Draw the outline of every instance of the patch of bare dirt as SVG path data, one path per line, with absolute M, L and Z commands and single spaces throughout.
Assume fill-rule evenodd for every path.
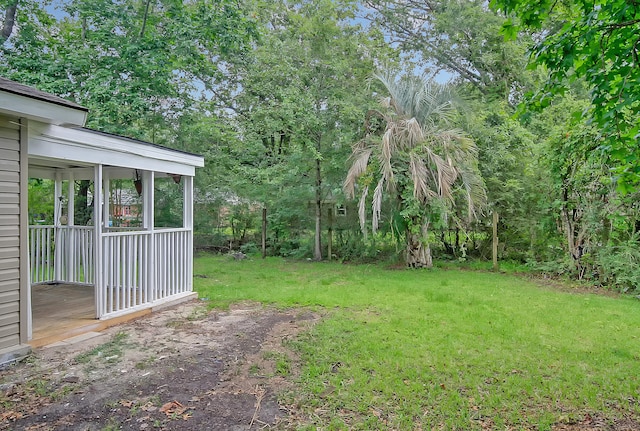
M 640 423 L 632 419 L 621 419 L 613 421 L 596 416 L 586 415 L 582 421 L 576 423 L 564 424 L 557 424 L 552 427 L 552 431 L 636 431 L 640 430 Z
M 131 323 L 108 329 L 93 338 L 73 344 L 53 346 L 37 350 L 28 360 L 0 371 L 0 430 L 252 430 L 275 426 L 287 418 L 288 412 L 279 402 L 278 395 L 292 390 L 290 381 L 297 371 L 297 357 L 284 343 L 315 323 L 319 317 L 305 310 L 277 310 L 250 303 L 238 304 L 227 312 L 207 311 L 202 303 L 196 301 L 160 311 Z

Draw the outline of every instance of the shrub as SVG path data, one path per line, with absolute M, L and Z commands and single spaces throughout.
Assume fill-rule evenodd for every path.
M 637 240 L 633 239 L 619 245 L 602 247 L 598 251 L 595 264 L 598 270 L 600 282 L 604 285 L 613 288 L 622 292 L 632 292 L 640 290 L 640 251 Z

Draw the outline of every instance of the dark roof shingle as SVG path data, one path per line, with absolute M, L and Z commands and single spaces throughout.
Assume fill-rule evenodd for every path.
M 0 91 L 3 91 L 55 104 L 87 112 L 89 109 L 82 106 L 59 97 L 52 94 L 41 91 L 29 86 L 24 85 L 8 79 L 0 77 Z

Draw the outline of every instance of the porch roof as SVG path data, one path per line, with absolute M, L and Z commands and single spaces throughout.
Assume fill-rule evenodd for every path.
M 15 115 L 34 120 L 48 122 L 54 124 L 69 124 L 79 126 L 85 125 L 88 109 L 82 106 L 59 97 L 16 82 L 2 77 L 0 77 L 0 113 Z
M 29 129 L 29 147 L 30 175 L 42 178 L 51 178 L 52 172 L 47 173 L 51 168 L 75 170 L 74 175 L 75 179 L 92 178 L 93 172 L 91 167 L 97 164 L 113 167 L 111 171 L 112 178 L 129 178 L 131 169 L 149 170 L 161 173 L 194 176 L 196 167 L 204 167 L 204 158 L 201 156 L 133 139 L 84 128 L 73 128 L 41 123 L 32 124 Z M 86 171 L 83 175 L 83 167 Z
M 75 179 L 93 178 L 93 166 L 100 164 L 109 168 L 112 178 L 129 177 L 132 169 L 145 170 L 174 175 L 194 176 L 196 167 L 204 167 L 204 158 L 199 155 L 177 150 L 130 138 L 84 128 L 88 109 L 82 106 L 59 97 L 13 81 L 0 77 L 0 113 L 7 114 L 29 119 L 28 138 L 29 170 L 30 176 L 53 179 L 56 171 L 73 169 Z

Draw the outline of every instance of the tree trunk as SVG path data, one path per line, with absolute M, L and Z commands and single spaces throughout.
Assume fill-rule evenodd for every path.
M 433 265 L 430 247 L 428 240 L 428 231 L 429 223 L 425 221 L 422 225 L 420 233 L 411 232 L 410 230 L 406 230 L 406 238 L 407 242 L 406 253 L 406 262 L 408 267 L 413 268 L 431 268 Z
M 151 0 L 147 0 L 146 2 L 144 15 L 140 33 L 140 38 L 144 37 L 145 30 L 149 11 Z
M 3 27 L 1 33 L 1 43 L 3 43 L 11 36 L 15 22 L 15 18 L 18 2 L 18 0 L 12 0 L 6 8 L 5 14 L 5 18 L 3 23 Z
M 565 205 L 561 210 L 561 216 L 563 228 L 567 239 L 567 245 L 573 264 L 578 276 L 578 279 L 582 279 L 586 270 L 581 259 L 584 253 L 586 245 L 586 236 L 587 230 L 583 223 L 581 223 L 582 216 L 581 212 L 575 209 L 568 209 Z
M 322 260 L 321 237 L 322 198 L 321 193 L 321 183 L 322 185 L 320 159 L 316 157 L 316 162 L 315 207 L 315 230 L 314 253 L 314 260 L 318 261 Z
M 333 231 L 333 206 L 331 206 L 328 210 L 327 214 L 328 216 L 328 238 L 327 240 L 328 250 L 327 257 L 328 255 L 328 260 L 331 261 L 332 257 L 332 253 Z
M 492 225 L 493 229 L 492 236 L 492 250 L 493 268 L 494 272 L 499 270 L 498 257 L 498 247 L 499 243 L 498 234 L 498 229 L 497 231 L 499 217 L 498 213 L 495 209 L 493 212 L 493 220 Z
M 262 247 L 262 259 L 266 258 L 266 248 L 267 226 L 267 209 L 265 205 L 262 210 L 262 233 L 261 237 Z

